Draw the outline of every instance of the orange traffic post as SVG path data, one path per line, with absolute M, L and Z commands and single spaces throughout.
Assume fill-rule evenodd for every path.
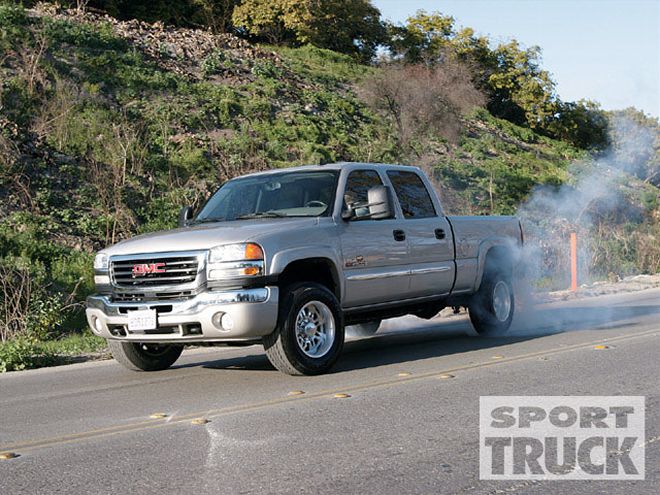
M 574 232 L 570 234 L 570 241 L 571 263 L 571 290 L 576 293 L 577 289 L 577 234 Z

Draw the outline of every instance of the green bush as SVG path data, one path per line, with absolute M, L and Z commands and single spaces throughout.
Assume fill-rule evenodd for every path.
M 48 350 L 43 349 L 37 339 L 33 337 L 20 337 L 4 343 L 0 343 L 0 373 L 11 371 L 17 371 L 26 369 L 52 365 L 58 362 L 57 356 Z

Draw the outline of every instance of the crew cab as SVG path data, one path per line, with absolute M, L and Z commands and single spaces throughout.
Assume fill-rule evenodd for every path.
M 501 334 L 509 328 L 514 314 L 514 293 L 512 284 L 523 240 L 521 224 L 515 217 L 468 217 L 446 216 L 429 180 L 417 166 L 360 163 L 338 163 L 275 170 L 239 177 L 224 183 L 195 215 L 189 206 L 181 209 L 178 229 L 137 236 L 100 251 L 93 261 L 97 293 L 87 299 L 87 320 L 94 333 L 107 339 L 114 358 L 130 369 L 150 371 L 166 369 L 176 361 L 186 344 L 262 344 L 271 363 L 282 372 L 298 376 L 325 373 L 336 363 L 343 346 L 346 325 L 363 335 L 375 333 L 383 319 L 409 314 L 432 319 L 443 307 L 466 306 L 477 334 Z

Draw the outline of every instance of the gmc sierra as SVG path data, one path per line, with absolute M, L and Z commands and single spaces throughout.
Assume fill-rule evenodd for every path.
M 164 370 L 175 362 L 185 344 L 216 343 L 239 345 L 261 342 L 272 365 L 286 374 L 309 375 L 327 372 L 338 359 L 344 343 L 345 326 L 353 326 L 360 335 L 375 333 L 382 319 L 410 314 L 429 319 L 446 306 L 468 306 L 471 321 L 478 334 L 499 334 L 509 329 L 514 311 L 513 281 L 523 240 L 521 223 L 514 217 L 447 217 L 427 177 L 417 167 L 359 163 L 339 163 L 274 170 L 236 178 L 223 184 L 195 216 L 189 206 L 181 210 L 178 229 L 129 238 L 96 254 L 94 265 L 97 294 L 87 298 L 87 320 L 93 332 L 107 339 L 114 358 L 131 370 Z

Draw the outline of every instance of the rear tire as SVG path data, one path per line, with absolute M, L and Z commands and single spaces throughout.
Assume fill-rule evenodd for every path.
M 469 307 L 469 316 L 475 330 L 479 335 L 488 336 L 502 335 L 507 332 L 511 325 L 515 307 L 514 294 L 510 278 L 498 270 L 487 270 L 479 290 L 473 297 Z
M 277 327 L 273 333 L 263 338 L 263 344 L 269 361 L 281 372 L 291 375 L 315 375 L 327 373 L 339 358 L 344 342 L 344 331 L 343 318 L 339 303 L 335 295 L 322 285 L 314 283 L 302 283 L 289 286 L 280 292 L 284 295 L 281 304 Z
M 381 324 L 382 320 L 376 320 L 369 322 L 347 326 L 346 329 L 346 334 L 350 336 L 361 337 L 368 337 L 374 335 L 378 330 Z
M 108 340 L 108 346 L 115 360 L 127 368 L 134 371 L 160 371 L 169 368 L 181 355 L 183 349 L 182 345 L 158 344 L 123 342 L 112 340 Z

